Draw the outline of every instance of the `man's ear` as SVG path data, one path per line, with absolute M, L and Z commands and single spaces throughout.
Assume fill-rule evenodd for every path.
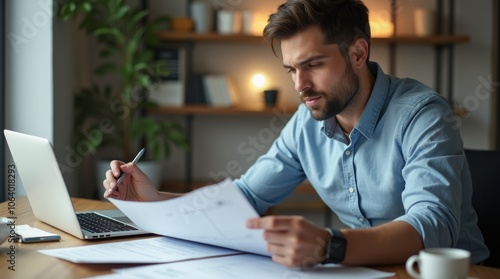
M 369 46 L 366 40 L 362 38 L 357 38 L 350 47 L 351 59 L 351 63 L 354 67 L 358 68 L 363 66 L 368 58 L 369 48 Z

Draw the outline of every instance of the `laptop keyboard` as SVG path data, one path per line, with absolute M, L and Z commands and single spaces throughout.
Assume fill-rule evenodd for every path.
M 78 213 L 77 216 L 79 222 L 82 228 L 93 233 L 101 233 L 138 230 L 137 228 L 131 226 L 106 217 L 95 213 L 90 212 L 88 213 Z

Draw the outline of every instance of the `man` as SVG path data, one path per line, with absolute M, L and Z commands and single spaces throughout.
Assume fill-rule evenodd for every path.
M 483 261 L 489 254 L 477 225 L 477 217 L 471 205 L 472 185 L 461 138 L 455 124 L 442 117 L 450 112 L 449 103 L 431 89 L 413 79 L 400 79 L 386 75 L 377 64 L 369 61 L 370 39 L 367 8 L 360 0 L 290 0 L 280 6 L 275 14 L 271 15 L 263 33 L 273 46 L 280 44 L 284 67 L 290 74 L 303 103 L 287 124 L 268 152 L 264 155 L 235 183 L 259 213 L 263 213 L 268 208 L 284 200 L 300 182 L 307 178 L 323 200 L 349 228 L 340 230 L 319 227 L 299 216 L 267 216 L 247 221 L 248 228 L 262 228 L 273 260 L 288 266 L 308 266 L 330 262 L 354 265 L 402 264 L 410 256 L 427 247 L 457 247 L 471 251 L 471 262 L 476 263 Z M 105 197 L 135 200 L 157 200 L 171 198 L 177 195 L 157 192 L 147 177 L 133 164 L 113 161 L 103 184 L 106 189 Z M 113 190 L 121 170 L 129 174 L 118 192 Z

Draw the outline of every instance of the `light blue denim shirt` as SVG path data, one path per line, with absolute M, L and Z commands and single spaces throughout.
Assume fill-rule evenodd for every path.
M 471 180 L 460 134 L 447 101 L 428 87 L 413 79 L 401 79 L 384 74 L 376 63 L 370 62 L 370 69 L 376 78 L 373 90 L 365 109 L 350 135 L 351 143 L 347 141 L 335 119 L 318 121 L 312 118 L 307 107 L 300 105 L 298 111 L 294 114 L 268 152 L 259 158 L 255 164 L 235 182 L 258 212 L 262 213 L 268 208 L 283 201 L 306 177 L 322 199 L 338 216 L 343 223 L 352 228 L 367 228 L 397 220 L 411 224 L 422 237 L 425 247 L 458 247 L 471 251 L 473 264 L 484 260 L 489 254 L 477 225 L 477 216 L 471 205 L 472 188 Z

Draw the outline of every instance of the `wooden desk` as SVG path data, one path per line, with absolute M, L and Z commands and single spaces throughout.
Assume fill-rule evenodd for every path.
M 132 265 L 84 264 L 76 264 L 44 255 L 36 251 L 40 249 L 60 248 L 110 242 L 149 237 L 149 236 L 121 238 L 106 240 L 94 240 L 86 241 L 78 239 L 74 237 L 37 220 L 33 215 L 27 199 L 23 198 L 16 199 L 15 210 L 16 224 L 27 224 L 48 231 L 60 234 L 62 239 L 58 242 L 34 243 L 29 244 L 4 242 L 0 246 L 0 278 L 79 278 L 112 273 L 110 269 L 124 267 L 129 267 Z M 73 203 L 76 210 L 86 210 L 115 209 L 114 205 L 108 202 L 74 198 Z M 500 269 L 481 266 L 471 266 L 470 271 L 470 277 L 486 279 L 496 279 L 500 278 Z M 374 267 L 377 269 L 397 273 L 393 278 L 404 279 L 410 279 L 405 270 L 405 266 L 388 266 Z M 10 245 L 15 245 L 15 271 L 10 271 L 8 262 L 9 258 L 7 254 L 10 250 Z M 0 204 L 0 216 L 4 216 L 13 217 L 8 214 L 7 203 L 5 202 Z

